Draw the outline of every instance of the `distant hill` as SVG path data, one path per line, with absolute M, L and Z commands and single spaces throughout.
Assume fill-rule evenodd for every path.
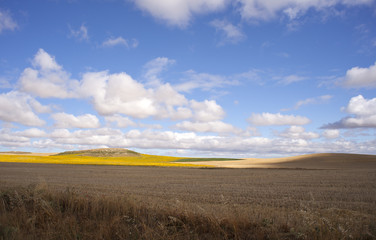
M 82 156 L 102 157 L 115 157 L 134 156 L 140 156 L 141 154 L 127 149 L 119 148 L 100 148 L 98 149 L 83 150 L 75 151 L 66 151 L 61 153 L 55 154 L 58 155 L 73 155 L 71 154 Z
M 331 168 L 341 168 L 339 169 L 348 168 L 376 168 L 376 155 L 355 154 L 335 153 L 320 153 L 316 154 L 311 154 L 303 155 L 292 157 L 282 158 L 283 161 L 274 164 L 280 167 L 285 167 L 308 168 L 324 168 L 322 169 Z
M 290 168 L 313 169 L 364 169 L 368 168 L 372 169 L 376 169 L 376 155 L 353 154 L 337 153 L 319 153 L 317 154 L 311 154 L 288 157 L 280 158 L 250 158 L 234 161 L 214 161 L 206 162 L 202 161 L 194 162 L 187 162 L 193 164 L 202 164 L 211 165 L 216 167 L 239 168 Z

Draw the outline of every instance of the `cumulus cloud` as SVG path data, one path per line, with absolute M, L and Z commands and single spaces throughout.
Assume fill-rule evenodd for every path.
M 0 8 L 0 34 L 5 30 L 9 30 L 13 31 L 14 30 L 18 27 L 17 23 L 13 19 L 8 11 L 2 10 Z
M 358 95 L 358 96 L 351 98 L 347 106 L 348 107 L 343 108 L 344 111 L 352 115 L 344 118 L 336 122 L 332 123 L 322 126 L 323 129 L 330 129 L 353 128 L 376 128 L 376 98 L 370 99 L 365 99 L 362 95 Z
M 119 130 L 108 128 L 99 128 L 97 129 L 89 129 L 72 131 L 72 132 L 66 129 L 57 129 L 53 131 L 50 135 L 50 139 L 52 142 L 48 141 L 46 145 L 56 144 L 62 146 L 66 145 L 70 146 L 71 145 L 82 146 L 85 148 L 92 148 L 98 146 L 118 147 L 122 147 L 129 146 L 126 139 L 124 138 L 123 133 Z M 46 142 L 42 141 L 36 143 L 41 147 Z
M 75 92 L 78 87 L 78 81 L 70 79 L 70 75 L 56 62 L 54 57 L 50 55 L 42 49 L 39 49 L 37 53 L 34 57 L 32 61 L 33 68 L 26 68 L 22 73 L 20 77 L 18 82 L 20 90 L 31 94 L 38 97 L 47 98 L 51 97 L 58 98 L 66 98 L 77 97 Z
M 166 58 L 158 58 L 146 64 L 146 76 L 150 81 L 155 80 L 159 82 L 149 87 L 148 86 L 134 79 L 126 73 L 119 73 L 111 74 L 107 71 L 97 72 L 87 72 L 83 74 L 80 81 L 70 79 L 70 74 L 63 70 L 62 66 L 57 63 L 54 58 L 41 48 L 37 53 L 32 61 L 33 68 L 26 68 L 19 79 L 18 85 L 21 90 L 43 98 L 76 98 L 89 99 L 98 113 L 104 116 L 110 116 L 116 114 L 122 114 L 136 118 L 144 118 L 153 117 L 158 119 L 167 118 L 175 120 L 189 119 L 191 118 L 197 121 L 213 121 L 221 119 L 224 114 L 223 109 L 213 100 L 210 101 L 206 100 L 201 102 L 193 100 L 189 100 L 168 83 L 164 83 L 158 80 L 157 76 L 165 67 L 174 62 Z M 51 112 L 50 106 L 42 106 L 35 102 L 31 102 L 36 111 L 40 113 Z
M 277 134 L 277 135 L 285 138 L 296 139 L 312 139 L 319 138 L 319 134 L 312 132 L 306 132 L 304 128 L 300 126 L 292 126 L 282 132 Z
M 89 40 L 88 29 L 84 24 L 82 24 L 79 29 L 76 30 L 72 29 L 69 25 L 70 33 L 70 37 L 73 37 L 79 40 L 80 41 L 85 41 Z
M 376 61 L 375 64 L 367 68 L 355 67 L 352 68 L 347 71 L 345 76 L 341 83 L 343 86 L 353 88 L 375 88 L 376 86 Z
M 108 72 L 84 73 L 80 90 L 82 95 L 91 99 L 94 106 L 98 113 L 105 116 L 109 116 L 115 114 L 122 114 L 136 118 L 145 118 L 149 117 L 162 118 L 170 118 L 175 120 L 193 118 L 198 121 L 212 121 L 221 119 L 224 115 L 223 109 L 213 100 L 207 100 L 200 102 L 194 100 L 188 101 L 185 96 L 179 93 L 167 83 L 160 85 L 156 88 L 148 88 L 125 73 L 115 74 L 108 74 Z
M 242 130 L 237 128 L 230 124 L 219 121 L 203 122 L 199 122 L 183 121 L 183 122 L 176 124 L 176 128 L 180 129 L 180 130 L 196 132 L 203 132 L 224 133 L 232 133 L 236 134 L 242 132 Z
M 52 117 L 55 121 L 55 126 L 58 128 L 96 128 L 100 127 L 100 123 L 98 119 L 95 115 L 90 114 L 86 114 L 78 116 L 75 116 L 71 114 L 64 113 L 62 112 L 63 113 L 58 113 L 52 114 Z
M 279 113 L 274 114 L 272 113 L 265 113 L 259 114 L 253 113 L 249 119 L 248 120 L 251 124 L 259 126 L 281 125 L 304 125 L 310 123 L 310 120 L 307 118 L 302 116 L 288 115 L 283 115 Z
M 329 1 L 315 0 L 308 1 L 292 0 L 267 1 L 261 0 L 173 0 L 162 0 L 158 1 L 150 0 L 133 0 L 135 5 L 155 18 L 163 21 L 170 25 L 181 27 L 186 27 L 191 21 L 194 15 L 209 13 L 222 10 L 227 6 L 235 6 L 235 11 L 240 13 L 240 14 L 243 19 L 255 22 L 262 21 L 268 21 L 280 17 L 286 18 L 290 21 L 289 28 L 294 28 L 300 24 L 296 21 L 308 11 L 308 10 L 313 9 L 318 12 L 326 12 L 338 6 L 342 6 L 351 7 L 359 5 L 364 5 L 371 4 L 374 0 L 360 0 L 356 1 L 350 0 L 333 0 Z M 223 31 L 234 32 L 233 30 L 225 30 Z
M 206 100 L 202 102 L 194 101 L 196 100 L 190 100 L 190 105 L 194 113 L 194 120 L 201 122 L 207 122 L 216 121 L 221 119 L 224 117 L 225 113 L 222 107 L 219 105 L 213 100 Z
M 136 126 L 136 123 L 127 117 L 122 116 L 118 114 L 114 114 L 114 115 L 105 117 L 105 121 L 109 123 L 116 123 L 117 127 L 124 128 L 126 128 L 130 126 Z
M 30 140 L 29 138 L 24 136 L 20 136 L 8 129 L 0 129 L 0 146 L 7 147 L 26 147 L 30 146 Z
M 279 138 L 250 137 L 236 136 L 203 136 L 193 132 L 182 132 L 164 131 L 146 130 L 142 131 L 133 129 L 127 132 L 121 132 L 120 130 L 105 128 L 90 129 L 70 131 L 66 129 L 57 129 L 52 132 L 49 139 L 44 139 L 33 142 L 33 146 L 43 147 L 44 146 L 58 146 L 61 148 L 69 148 L 73 146 L 76 148 L 91 148 L 99 146 L 150 149 L 171 149 L 197 151 L 204 153 L 218 153 L 223 152 L 230 153 L 235 156 L 243 155 L 248 158 L 250 153 L 265 156 L 272 155 L 276 153 L 292 155 L 310 152 L 359 152 L 366 153 L 374 151 L 374 141 L 366 141 L 357 143 L 352 141 L 336 140 L 328 142 L 324 142 L 312 141 L 311 138 L 289 138 L 285 137 Z M 23 145 L 29 145 L 28 138 L 23 137 Z M 9 132 L 4 134 L 4 138 L 9 138 Z M 0 143 L 2 138 L 0 130 Z
M 339 137 L 340 135 L 340 131 L 337 129 L 326 129 L 325 131 L 324 129 L 323 135 L 325 138 L 330 139 L 334 139 Z
M 41 138 L 46 137 L 49 135 L 46 132 L 40 129 L 36 128 L 32 128 L 17 132 L 16 133 L 17 136 L 21 136 L 29 138 Z
M 48 148 L 71 149 L 84 149 L 102 147 L 113 147 L 136 148 L 160 150 L 165 149 L 186 150 L 190 152 L 200 152 L 200 155 L 207 154 L 215 154 L 226 153 L 227 155 L 249 157 L 253 154 L 257 156 L 273 156 L 277 153 L 279 155 L 294 155 L 303 154 L 309 152 L 345 152 L 374 153 L 375 149 L 375 141 L 362 141 L 358 142 L 343 140 L 344 139 L 325 141 L 312 141 L 313 137 L 308 135 L 302 136 L 274 138 L 254 137 L 238 135 L 232 136 L 223 136 L 203 135 L 193 132 L 158 131 L 149 129 L 142 131 L 134 129 L 124 133 L 120 129 L 102 128 L 95 129 L 84 129 L 78 130 L 56 129 L 46 135 L 43 130 L 34 129 L 16 132 L 13 132 L 9 129 L 0 129 L 0 144 L 4 147 L 30 147 L 48 149 Z M 292 131 L 286 131 L 300 134 L 305 131 L 298 128 Z
M 137 40 L 135 39 L 129 40 L 125 39 L 122 37 L 112 37 L 110 38 L 109 38 L 102 43 L 102 46 L 107 47 L 121 46 L 121 45 L 126 47 L 127 48 L 136 48 L 138 45 L 139 44 Z
M 257 0 L 237 0 L 240 4 L 239 10 L 243 18 L 256 21 L 263 20 L 269 20 L 277 17 L 278 13 L 286 16 L 289 20 L 293 20 L 298 18 L 307 12 L 307 10 L 312 9 L 317 11 L 321 11 L 340 5 L 348 6 L 363 5 L 369 4 L 373 2 L 372 0 L 362 0 L 358 1 L 344 0 L 336 0 L 328 1 L 314 0 L 310 1 L 290 0 L 269 1 Z
M 15 91 L 11 91 L 11 92 L 0 94 L 0 120 L 7 122 L 14 122 L 22 124 L 28 126 L 42 126 L 46 123 L 36 115 L 33 110 L 33 105 L 43 106 L 34 99 L 28 95 Z
M 198 14 L 217 11 L 222 9 L 225 7 L 227 0 L 161 0 L 157 1 L 151 0 L 133 0 L 136 5 L 142 10 L 150 14 L 154 17 L 158 19 L 162 20 L 166 22 L 170 25 L 174 25 L 180 27 L 184 27 L 188 25 L 190 21 L 194 14 Z
M 227 44 L 225 43 L 230 43 L 234 44 L 239 42 L 245 38 L 245 34 L 241 31 L 240 27 L 236 26 L 225 20 L 222 20 L 216 19 L 209 23 L 212 26 L 219 32 L 222 34 L 222 39 L 219 44 L 220 45 Z
M 152 97 L 152 90 L 147 89 L 141 84 L 133 79 L 125 73 L 113 74 L 109 74 L 106 72 L 91 72 L 83 75 L 81 87 L 81 92 L 86 96 L 91 98 L 95 108 L 101 115 L 125 114 L 137 118 L 144 118 L 157 115 L 158 111 Z

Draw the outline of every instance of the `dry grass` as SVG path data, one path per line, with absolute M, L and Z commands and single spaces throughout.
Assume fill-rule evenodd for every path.
M 246 214 L 236 213 L 229 215 L 225 218 L 217 218 L 211 215 L 199 214 L 193 212 L 188 209 L 160 208 L 155 208 L 140 204 L 127 197 L 108 196 L 99 194 L 84 195 L 69 188 L 62 192 L 52 191 L 42 185 L 38 185 L 25 188 L 8 189 L 0 191 L 0 239 L 165 239 L 286 239 L 374 239 L 376 225 L 365 226 L 361 229 L 351 229 L 351 226 L 339 225 L 327 216 L 315 216 L 307 210 L 292 214 L 283 221 L 274 218 L 267 208 L 262 211 L 263 217 L 259 219 Z M 348 217 L 347 211 L 335 210 L 331 213 L 337 217 Z

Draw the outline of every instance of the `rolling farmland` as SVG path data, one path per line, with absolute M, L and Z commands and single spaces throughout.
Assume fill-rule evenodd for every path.
M 0 223 L 9 238 L 21 239 L 29 234 L 43 238 L 51 236 L 60 236 L 71 239 L 81 236 L 85 239 L 99 239 L 103 238 L 122 239 L 294 239 L 374 239 L 376 235 L 376 170 L 372 159 L 365 157 L 364 163 L 357 164 L 356 158 L 351 166 L 322 169 L 282 168 L 245 168 L 241 169 L 219 168 L 182 168 L 170 167 L 90 165 L 12 163 L 0 162 L 0 177 L 2 200 Z M 39 205 L 41 201 L 46 203 L 51 215 L 40 218 L 44 208 Z M 70 214 L 61 213 L 61 205 L 65 200 L 72 209 L 65 210 Z M 59 222 L 71 220 L 69 229 L 61 229 Z M 39 224 L 46 220 L 50 221 L 48 228 Z M 75 202 L 82 207 L 78 208 L 69 200 Z M 89 229 L 87 225 L 100 227 Z M 38 219 L 30 223 L 33 216 Z M 87 212 L 90 205 L 93 212 Z M 34 210 L 29 209 L 31 202 Z M 118 230 L 114 231 L 114 225 Z

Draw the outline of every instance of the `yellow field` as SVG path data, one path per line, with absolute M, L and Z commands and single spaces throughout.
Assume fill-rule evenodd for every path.
M 153 155 L 140 154 L 140 156 L 114 157 L 102 157 L 80 156 L 77 154 L 68 155 L 48 156 L 37 156 L 21 154 L 19 155 L 15 154 L 11 154 L 7 155 L 3 154 L 5 155 L 0 155 L 0 162 L 8 162 L 31 163 L 37 163 L 60 164 L 68 164 L 101 165 L 117 165 L 140 166 L 152 166 L 175 167 L 207 167 L 207 165 L 197 165 L 182 163 L 174 163 L 174 161 L 181 159 L 177 157 L 159 156 Z

